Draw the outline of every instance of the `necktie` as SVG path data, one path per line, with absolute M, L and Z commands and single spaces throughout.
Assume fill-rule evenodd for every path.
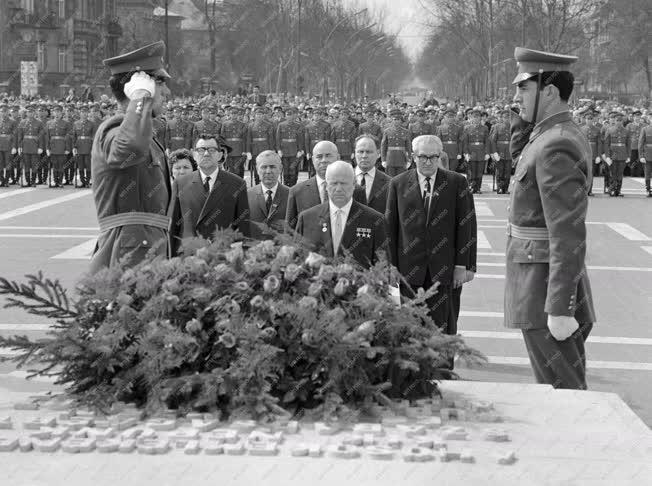
M 361 181 L 360 186 L 362 187 L 366 187 L 366 180 L 367 172 L 363 172 L 361 175 Z
M 336 215 L 335 220 L 332 237 L 333 239 L 334 255 L 336 255 L 338 251 L 341 239 L 342 233 L 342 215 L 343 211 L 340 209 L 338 209 L 335 214 Z
M 205 179 L 203 184 L 204 190 L 206 193 L 210 192 L 210 184 L 211 177 L 209 176 L 208 175 Z
M 320 198 L 322 203 L 326 201 L 327 197 L 326 196 L 326 183 L 324 180 L 321 184 L 320 193 Z
M 426 177 L 425 180 L 425 187 L 423 199 L 424 203 L 424 208 L 426 212 L 427 213 L 429 209 L 430 199 L 431 188 L 430 181 L 431 177 Z
M 268 215 L 272 204 L 272 192 L 271 190 L 267 190 L 266 192 L 267 196 L 266 201 L 266 209 Z

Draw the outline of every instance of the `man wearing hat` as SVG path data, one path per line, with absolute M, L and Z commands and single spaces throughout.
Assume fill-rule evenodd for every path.
M 288 187 L 292 187 L 297 183 L 300 159 L 303 155 L 304 141 L 304 129 L 301 123 L 297 119 L 297 109 L 289 106 L 286 110 L 286 119 L 278 124 L 275 135 L 276 150 L 281 159 L 283 184 Z
M 310 161 L 312 156 L 315 145 L 321 141 L 330 140 L 332 127 L 324 118 L 325 114 L 325 109 L 318 107 L 312 110 L 312 121 L 306 124 L 304 131 L 304 136 L 305 152 L 307 161 Z M 311 178 L 315 175 L 314 164 L 308 163 L 308 173 Z
M 402 111 L 398 108 L 392 108 L 389 113 L 392 120 L 390 125 L 384 131 L 381 143 L 381 159 L 387 175 L 393 177 L 406 171 L 411 157 L 412 146 L 408 129 L 402 126 Z
M 434 135 L 436 128 L 429 123 L 425 122 L 425 109 L 420 107 L 415 110 L 416 117 L 414 121 L 408 125 L 408 129 L 410 138 L 410 143 L 417 137 L 423 135 Z M 433 108 L 430 105 L 429 108 Z
M 586 245 L 586 221 L 592 152 L 589 143 L 573 120 L 568 105 L 574 78 L 568 67 L 577 57 L 516 48 L 515 57 L 520 71 L 512 83 L 517 86 L 514 101 L 519 104 L 521 118 L 528 125 L 524 130 L 530 135 L 517 160 L 508 213 L 504 318 L 506 327 L 521 329 L 537 383 L 550 384 L 557 388 L 586 389 L 586 361 L 584 344 L 596 319 L 585 261 Z
M 623 126 L 623 117 L 622 113 L 616 111 L 612 111 L 609 116 L 616 122 L 606 130 L 604 138 L 604 149 L 605 159 L 610 169 L 610 179 L 611 183 L 609 195 L 613 197 L 616 196 L 624 197 L 621 191 L 625 166 L 630 160 L 629 155 L 631 151 L 631 140 L 629 131 Z
M 593 109 L 589 107 L 584 113 L 584 124 L 580 126 L 582 132 L 588 140 L 591 147 L 592 155 L 591 161 L 598 167 L 602 160 L 600 156 L 602 152 L 601 126 L 596 122 L 595 122 Z M 591 177 L 591 184 L 587 195 L 592 196 L 593 177 Z M 589 170 L 593 173 L 593 169 Z
M 167 126 L 165 132 L 166 137 L 165 146 L 168 154 L 174 151 L 182 148 L 189 149 L 192 143 L 192 128 L 191 124 L 182 118 L 182 110 L 181 106 L 175 106 L 172 111 L 172 119 L 167 122 Z
M 201 116 L 200 120 L 195 123 L 192 130 L 192 143 L 194 147 L 198 139 L 203 136 L 212 134 L 213 135 L 219 135 L 221 128 L 221 124 L 215 120 L 215 109 L 204 104 L 201 108 L 200 116 Z
M 265 120 L 265 111 L 263 107 L 259 106 L 255 106 L 253 110 L 254 119 L 248 127 L 247 136 L 247 143 L 251 154 L 249 170 L 252 177 L 255 181 L 256 185 L 260 183 L 260 179 L 258 173 L 255 160 L 259 154 L 265 151 L 274 149 L 275 145 L 275 138 L 273 125 Z M 252 187 L 255 184 L 251 183 Z
M 502 109 L 500 116 L 500 121 L 493 125 L 489 135 L 491 155 L 494 161 L 497 187 L 497 194 L 509 194 L 509 189 L 512 164 L 510 149 L 509 147 L 511 134 L 510 119 L 510 110 Z
M 51 166 L 48 176 L 50 187 L 57 188 L 63 187 L 64 165 L 68 156 L 72 150 L 71 129 L 71 125 L 66 121 L 62 119 L 63 108 L 60 104 L 53 107 L 53 119 L 46 124 L 46 153 L 50 160 Z
M 7 187 L 13 178 L 11 173 L 13 164 L 12 159 L 17 152 L 16 139 L 16 122 L 9 117 L 9 108 L 7 104 L 0 104 L 0 187 Z
M 128 265 L 134 265 L 143 260 L 148 252 L 162 257 L 168 255 L 168 232 L 170 221 L 166 214 L 170 199 L 170 176 L 163 146 L 153 136 L 153 126 L 152 119 L 162 112 L 164 100 L 169 93 L 166 83 L 170 77 L 162 64 L 166 45 L 160 41 L 139 49 L 105 60 L 104 64 L 112 71 L 109 85 L 121 109 L 119 113 L 107 119 L 98 127 L 93 144 L 91 158 L 94 197 L 100 229 L 100 233 L 89 270 L 92 275 L 104 267 L 114 266 L 121 260 Z
M 91 150 L 94 137 L 98 127 L 98 123 L 88 117 L 88 106 L 82 106 L 79 111 L 80 119 L 73 124 L 72 137 L 72 152 L 75 159 L 78 184 L 82 187 L 90 187 L 91 171 Z
M 474 108 L 469 113 L 470 124 L 464 128 L 462 136 L 462 143 L 465 159 L 469 165 L 469 172 L 470 176 L 469 181 L 473 194 L 481 194 L 482 179 L 486 163 L 490 159 L 489 132 L 487 126 L 481 123 L 482 110 L 478 108 Z
M 436 136 L 442 141 L 443 147 L 448 157 L 449 163 L 449 170 L 461 173 L 466 173 L 466 165 L 462 159 L 462 148 L 461 144 L 463 128 L 455 122 L 456 111 L 450 107 L 445 113 L 443 121 L 437 128 Z
M 251 160 L 251 156 L 247 142 L 247 127 L 239 118 L 240 108 L 235 105 L 231 105 L 228 109 L 226 120 L 222 124 L 220 131 L 220 136 L 232 149 L 232 155 L 229 155 L 226 164 L 227 170 L 241 178 L 244 178 L 245 164 L 246 160 Z
M 43 153 L 46 144 L 45 135 L 45 126 L 40 120 L 35 117 L 36 106 L 32 104 L 26 106 L 26 113 L 27 117 L 19 123 L 16 134 L 16 142 L 19 156 L 21 154 L 21 168 L 22 172 L 21 183 L 22 187 L 28 187 L 36 184 L 37 172 L 40 166 L 40 158 Z
M 644 167 L 645 187 L 647 193 L 647 197 L 652 197 L 652 189 L 651 185 L 652 173 L 652 125 L 648 124 L 642 127 L 640 133 L 638 140 L 638 150 L 640 158 L 639 160 Z
M 640 157 L 638 149 L 638 139 L 643 125 L 641 119 L 642 112 L 639 110 L 634 110 L 631 115 L 631 121 L 626 126 L 627 129 L 630 135 L 631 145 L 631 152 L 629 156 L 631 164 L 630 165 L 630 176 L 634 177 L 638 177 L 642 176 L 642 168 L 636 163 Z
M 354 148 L 356 136 L 356 127 L 354 123 L 349 120 L 349 110 L 346 106 L 339 109 L 339 119 L 334 122 L 332 126 L 330 138 L 336 145 L 340 155 L 340 159 L 346 161 L 352 161 L 354 157 Z

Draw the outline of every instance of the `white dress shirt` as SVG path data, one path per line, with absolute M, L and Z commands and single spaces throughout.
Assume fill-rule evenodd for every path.
M 265 185 L 261 183 L 261 188 L 264 198 L 267 199 L 267 191 L 269 190 L 273 191 L 271 196 L 273 201 L 275 199 L 275 195 L 278 188 L 278 181 L 273 187 L 268 189 Z
M 324 187 L 324 199 L 321 199 L 322 188 L 322 184 L 326 182 L 325 179 L 320 178 L 318 175 L 315 175 L 316 180 L 318 189 L 320 196 L 321 203 L 327 202 L 328 200 L 328 194 L 326 189 Z
M 374 181 L 376 170 L 374 166 L 366 173 L 365 180 L 365 189 L 367 200 L 370 198 L 371 189 Z M 355 172 L 356 170 L 356 182 L 361 186 L 363 171 L 356 167 Z
M 342 213 L 341 216 L 342 232 L 340 235 L 340 240 L 337 244 L 341 243 L 341 239 L 352 204 L 352 199 L 350 199 L 348 203 L 341 208 L 339 208 L 331 202 L 329 202 L 330 219 L 331 229 L 331 236 L 333 236 L 333 254 L 336 255 L 338 248 L 335 247 L 335 241 L 334 234 L 336 226 L 337 211 L 341 209 Z
M 209 183 L 209 193 L 212 192 L 215 182 L 219 172 L 219 165 L 216 170 L 212 173 L 210 174 L 206 174 L 200 169 L 198 169 L 200 173 L 202 185 L 204 182 L 207 176 L 211 177 L 210 178 Z

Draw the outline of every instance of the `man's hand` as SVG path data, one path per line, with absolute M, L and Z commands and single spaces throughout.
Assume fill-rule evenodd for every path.
M 43 149 L 39 148 L 37 150 L 37 154 L 40 155 L 43 153 Z
M 631 163 L 630 162 L 630 158 L 628 157 L 625 162 L 627 164 Z
M 640 158 L 640 163 L 644 164 L 646 163 L 646 159 L 644 158 Z
M 599 164 L 601 160 L 601 159 L 599 156 L 595 158 L 595 164 Z
M 48 149 L 46 149 L 46 155 L 49 157 L 51 155 L 51 151 Z
M 385 167 L 386 169 L 387 165 L 386 161 L 382 161 L 381 164 L 384 169 Z
M 461 160 L 462 159 L 462 155 L 460 154 L 459 154 L 456 156 L 457 160 Z
M 474 278 L 475 274 L 475 272 L 470 270 L 466 270 L 466 278 L 465 283 L 471 282 Z
M 548 315 L 547 325 L 550 332 L 557 341 L 563 341 L 572 335 L 580 326 L 573 316 L 556 316 Z
M 490 159 L 490 155 L 489 154 L 485 154 L 484 159 L 486 161 L 488 161 Z
M 14 155 L 17 153 L 17 150 L 14 146 L 11 150 L 11 154 Z
M 77 156 L 78 154 L 78 152 L 76 148 L 73 148 L 72 150 L 73 156 Z
M 277 151 L 277 152 L 279 156 L 279 157 L 283 157 L 283 152 L 280 150 Z
M 69 155 L 70 153 L 70 151 L 66 150 L 64 151 L 64 155 Z
M 492 157 L 496 163 L 497 162 L 500 161 L 500 155 L 496 152 L 495 151 L 492 155 Z
M 468 154 L 464 154 L 464 157 L 467 162 L 471 161 L 470 160 L 470 155 Z
M 252 159 L 252 154 L 250 152 L 246 152 L 246 160 L 249 161 Z
M 23 151 L 23 150 L 20 146 L 17 150 L 19 155 L 22 155 Z
M 457 266 L 454 268 L 453 283 L 453 288 L 457 288 L 463 285 L 466 281 L 467 276 L 467 272 L 466 268 Z
M 300 150 L 296 153 L 296 158 L 299 158 L 303 156 L 304 152 Z
M 605 163 L 606 162 L 608 166 L 611 166 L 613 162 L 611 158 L 608 157 L 605 159 Z
M 156 83 L 154 79 L 144 72 L 138 71 L 132 75 L 131 79 L 124 85 L 124 93 L 129 100 L 138 99 L 142 98 L 146 96 L 153 97 L 155 92 Z

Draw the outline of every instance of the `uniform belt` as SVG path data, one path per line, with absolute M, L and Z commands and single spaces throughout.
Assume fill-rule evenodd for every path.
M 242 141 L 242 138 L 228 138 L 225 140 L 230 141 Z
M 508 223 L 507 226 L 507 235 L 517 238 L 521 239 L 534 240 L 549 240 L 550 238 L 548 230 L 546 227 L 526 227 L 518 226 Z
M 471 145 L 482 145 L 485 143 L 483 142 L 470 142 Z
M 171 137 L 172 140 L 184 140 L 184 137 Z
M 285 138 L 280 140 L 283 142 L 296 142 L 296 138 Z
M 388 150 L 398 150 L 405 151 L 405 147 L 401 146 L 390 146 L 389 145 Z
M 336 139 L 336 142 L 348 142 L 351 140 L 344 138 L 339 138 L 341 139 Z
M 445 144 L 457 144 L 458 142 L 454 140 L 447 140 L 442 142 Z
M 498 140 L 497 143 L 500 144 L 509 144 L 510 142 L 509 140 L 505 140 L 505 141 Z
M 625 144 L 623 143 L 612 143 L 611 146 L 625 146 Z
M 60 136 L 51 136 L 50 139 L 63 139 L 66 137 Z
M 261 137 L 257 138 L 254 138 L 251 140 L 259 142 L 261 141 L 265 141 L 269 140 L 265 137 Z
M 26 135 L 22 138 L 33 139 L 37 139 L 40 137 L 36 136 L 30 135 Z
M 164 230 L 168 230 L 170 222 L 170 218 L 167 216 L 154 213 L 138 212 L 128 212 L 126 213 L 121 213 L 104 217 L 99 219 L 99 227 L 101 233 L 109 230 L 127 225 L 145 225 L 159 228 Z
M 92 137 L 88 136 L 79 136 L 78 139 L 92 139 Z

